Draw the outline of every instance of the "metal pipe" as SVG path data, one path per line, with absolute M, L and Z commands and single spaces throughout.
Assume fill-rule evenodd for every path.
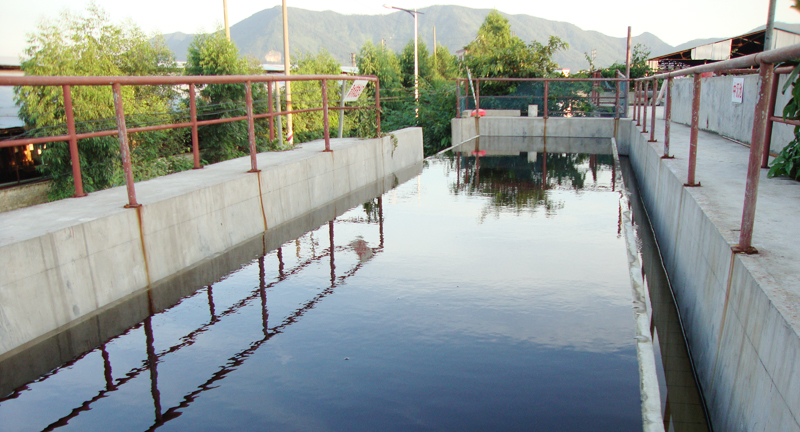
M 614 118 L 618 120 L 620 117 L 620 101 L 621 83 L 617 81 L 616 85 L 615 102 L 615 113 Z
M 475 105 L 475 109 L 478 110 L 480 109 L 480 104 L 479 106 L 480 100 L 480 78 L 476 78 L 475 81 L 475 99 L 476 97 Z
M 193 162 L 194 164 L 193 169 L 201 169 L 199 151 L 198 125 L 197 124 L 196 97 L 196 87 L 193 83 L 189 85 L 190 113 L 192 144 Z
M 762 64 L 759 71 L 760 84 L 756 104 L 748 165 L 748 171 L 745 189 L 745 195 L 739 242 L 739 244 L 733 249 L 738 252 L 753 253 L 757 252 L 751 245 L 760 176 L 760 166 L 765 137 L 768 114 L 769 94 L 772 83 L 774 64 Z
M 647 112 L 647 100 L 648 95 L 649 81 L 643 81 L 643 90 L 642 111 L 643 115 L 642 126 L 642 133 L 647 133 L 647 121 L 648 117 Z
M 257 165 L 257 153 L 255 136 L 253 110 L 252 85 L 250 81 L 245 82 L 245 93 L 248 128 L 248 137 L 250 154 L 251 164 L 251 168 L 250 172 L 258 172 Z
M 338 125 L 338 138 L 343 138 L 344 118 L 344 114 L 345 110 L 341 109 L 343 110 L 339 110 Z M 346 81 L 342 80 L 341 86 L 340 105 L 339 103 L 340 108 L 345 108 L 345 97 L 347 89 L 346 88 Z
M 74 197 L 82 197 L 87 195 L 83 190 L 79 153 L 77 143 L 73 106 L 71 93 L 71 89 L 69 85 L 62 86 L 63 91 L 65 112 L 69 139 L 69 147 L 74 183 L 75 192 Z
M 69 85 L 73 86 L 80 85 L 112 85 L 116 83 L 122 85 L 188 85 L 192 83 L 197 84 L 239 84 L 249 81 L 253 82 L 316 81 L 323 79 L 335 80 L 339 79 L 377 81 L 377 76 L 357 76 L 327 75 L 298 75 L 294 76 L 280 75 L 214 75 L 212 76 L 0 76 L 0 86 L 58 86 Z
M 381 122 L 380 115 L 381 111 L 380 104 L 380 88 L 379 81 L 376 80 L 374 84 L 375 86 L 375 100 L 376 122 L 376 137 L 379 138 L 381 137 Z
M 267 82 L 268 104 L 268 108 L 267 113 L 269 114 L 268 118 L 269 126 L 269 137 L 270 141 L 275 139 L 274 121 L 273 108 L 273 82 L 269 81 L 271 82 Z
M 669 77 L 666 82 L 667 87 L 666 90 L 665 113 L 665 128 L 664 151 L 664 157 L 669 158 L 670 135 L 671 123 L 672 94 L 673 78 Z
M 769 168 L 769 161 L 771 142 L 773 127 L 774 122 L 770 120 L 774 116 L 779 82 L 778 75 L 773 72 L 771 80 L 771 85 L 769 95 L 769 99 L 767 111 L 768 120 L 766 124 L 764 149 L 762 159 L 761 168 Z
M 639 87 L 641 83 L 637 81 L 635 82 L 634 83 L 634 105 L 633 116 L 634 121 L 636 121 L 636 126 L 640 126 L 640 122 L 638 109 L 639 107 Z
M 549 91 L 549 80 L 545 80 L 544 83 L 544 111 L 543 115 L 545 119 L 549 119 L 549 109 L 548 105 Z
M 457 77 L 456 82 L 456 117 L 459 118 L 461 117 L 460 107 L 461 93 L 461 79 Z
M 701 74 L 695 74 L 694 77 L 693 88 L 692 113 L 690 139 L 690 147 L 688 171 L 687 182 L 686 186 L 698 186 L 695 182 L 696 161 L 698 137 L 699 133 L 699 118 L 701 87 Z
M 654 78 L 653 83 L 653 96 L 651 99 L 651 105 L 652 109 L 651 118 L 651 128 L 650 132 L 651 134 L 649 142 L 658 142 L 655 138 L 656 113 L 656 106 L 657 100 L 656 95 L 656 91 L 658 87 L 658 82 Z
M 323 125 L 325 145 L 325 151 L 331 152 L 330 143 L 329 118 L 328 113 L 328 103 L 327 84 L 327 80 L 323 79 L 321 83 L 321 87 L 323 103 Z
M 139 207 L 136 198 L 134 184 L 134 180 L 131 163 L 131 159 L 128 141 L 128 137 L 125 120 L 122 95 L 121 94 L 121 85 L 117 83 L 112 84 L 113 94 L 113 98 L 115 106 L 116 120 L 118 130 L 121 153 L 120 154 L 123 168 L 125 175 L 125 179 L 129 203 L 124 207 L 128 208 Z

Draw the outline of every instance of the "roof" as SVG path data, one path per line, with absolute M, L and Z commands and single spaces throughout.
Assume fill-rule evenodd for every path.
M 753 54 L 764 51 L 765 30 L 759 30 L 737 36 L 655 57 L 648 59 L 649 62 L 666 62 L 679 63 L 686 67 L 734 58 Z M 772 49 L 780 48 L 800 43 L 800 34 L 793 31 L 786 30 L 776 27 L 774 32 L 773 45 Z

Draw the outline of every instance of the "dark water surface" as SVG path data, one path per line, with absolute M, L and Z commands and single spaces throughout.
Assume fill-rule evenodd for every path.
M 53 430 L 311 430 L 315 431 L 436 430 L 626 431 L 642 430 L 638 371 L 626 251 L 620 225 L 620 174 L 615 171 L 608 142 L 590 143 L 586 153 L 574 153 L 574 142 L 548 144 L 548 151 L 487 145 L 476 151 L 470 146 L 426 161 L 422 174 L 320 226 L 306 226 L 305 234 L 247 263 L 211 285 L 193 287 L 176 305 L 155 314 L 96 349 L 26 385 L 0 401 L 0 431 Z

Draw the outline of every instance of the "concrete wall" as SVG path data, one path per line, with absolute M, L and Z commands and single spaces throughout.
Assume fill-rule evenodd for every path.
M 423 166 L 421 162 L 385 177 L 291 220 L 273 227 L 262 233 L 221 253 L 206 259 L 163 280 L 125 296 L 78 319 L 59 329 L 0 356 L 0 396 L 8 394 L 18 387 L 71 360 L 78 357 L 126 331 L 130 327 L 140 322 L 150 315 L 171 307 L 184 297 L 191 294 L 200 288 L 214 283 L 224 276 L 248 264 L 253 260 L 289 241 L 337 217 L 351 208 L 381 195 L 397 185 L 412 178 L 421 172 Z
M 559 118 L 553 117 L 546 119 L 539 117 L 484 117 L 479 119 L 480 123 L 478 127 L 475 118 L 455 118 L 451 120 L 452 141 L 454 145 L 459 144 L 475 137 L 479 128 L 481 136 L 528 137 L 595 137 L 610 138 L 615 136 L 615 120 L 608 118 Z
M 733 76 L 701 78 L 701 105 L 699 123 L 701 130 L 706 130 L 750 144 L 751 140 L 755 105 L 760 81 L 757 74 L 744 75 L 744 90 L 743 103 L 736 104 L 731 101 Z M 672 121 L 687 125 L 691 125 L 691 110 L 693 86 L 693 78 L 674 78 L 672 108 Z M 794 137 L 793 126 L 775 123 L 773 130 L 770 150 L 774 153 L 780 152 Z M 781 116 L 784 107 L 791 97 L 789 89 L 784 95 L 780 91 L 788 76 L 782 74 L 776 104 L 775 115 Z
M 55 202 L 4 213 L 0 230 L 0 266 L 4 274 L 0 284 L 0 356 L 167 277 L 262 233 L 267 229 L 301 216 L 321 206 L 422 160 L 423 154 L 421 128 L 408 128 L 379 139 L 337 141 L 333 152 L 322 152 L 321 142 L 305 144 L 292 152 L 264 153 L 259 155 L 260 173 L 247 173 L 248 157 L 138 183 L 136 187 L 141 208 L 123 209 L 122 202 L 112 203 L 124 195 L 124 187 L 97 192 L 85 198 Z
M 764 277 L 755 257 L 733 254 L 730 247 L 738 233 L 720 232 L 694 188 L 683 188 L 682 174 L 676 172 L 670 160 L 661 159 L 659 144 L 646 143 L 647 137 L 632 128 L 630 134 L 630 159 L 635 171 L 682 317 L 702 388 L 708 404 L 713 426 L 719 431 L 800 431 L 796 419 L 800 417 L 800 382 L 796 379 L 799 373 L 800 341 L 797 334 L 770 297 L 782 292 L 770 278 Z

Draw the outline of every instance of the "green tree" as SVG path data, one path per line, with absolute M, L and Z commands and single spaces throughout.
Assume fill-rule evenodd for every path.
M 120 25 L 111 23 L 106 13 L 92 3 L 82 16 L 65 12 L 56 20 L 42 22 L 34 32 L 28 36 L 28 46 L 25 51 L 26 59 L 21 65 L 25 75 L 81 76 L 166 75 L 174 69 L 174 58 L 161 37 L 149 38 L 137 27 L 131 23 Z M 14 89 L 20 116 L 32 135 L 51 135 L 65 132 L 65 113 L 62 89 L 57 86 L 27 86 Z M 119 157 L 119 141 L 115 136 L 80 140 L 78 144 L 84 190 L 90 192 L 120 184 L 123 177 Z M 130 143 L 135 176 L 137 180 L 161 174 L 185 167 L 179 160 L 164 161 L 158 159 L 184 150 L 178 134 L 172 131 L 131 134 Z M 115 128 L 115 116 L 111 86 L 74 86 L 72 90 L 73 108 L 78 132 Z M 153 121 L 152 113 L 169 113 L 174 93 L 170 86 L 123 86 L 122 96 L 129 127 Z M 41 171 L 53 179 L 49 193 L 51 200 L 71 196 L 74 192 L 69 151 L 67 143 L 52 143 L 47 145 L 43 154 Z
M 297 64 L 292 73 L 298 75 L 339 75 L 341 71 L 341 64 L 333 58 L 327 50 L 323 49 L 318 54 L 302 53 L 297 58 Z M 323 113 L 318 111 L 297 114 L 293 116 L 293 126 L 296 139 L 300 142 L 305 142 L 324 137 L 323 122 Z M 322 100 L 321 83 L 316 81 L 300 81 L 292 83 L 292 97 L 293 109 L 300 109 L 317 108 L 322 106 Z M 341 87 L 338 81 L 328 81 L 327 85 L 328 102 L 329 106 L 337 105 L 341 97 Z M 331 136 L 338 127 L 338 113 L 332 109 L 329 114 Z
M 203 33 L 196 35 L 189 46 L 187 60 L 184 71 L 186 75 L 255 75 L 264 73 L 256 61 L 241 57 L 235 44 L 227 39 L 221 30 L 211 33 Z M 249 151 L 249 135 L 247 121 L 237 121 L 200 127 L 198 131 L 200 146 L 203 152 L 203 158 L 211 163 L 247 155 Z M 202 87 L 198 101 L 198 118 L 203 120 L 236 117 L 246 115 L 245 84 L 211 84 Z M 260 119 L 255 122 L 256 144 L 258 151 L 270 149 L 266 119 Z M 252 92 L 255 112 L 265 112 L 267 96 L 265 85 L 261 83 L 252 83 Z
M 375 46 L 371 41 L 367 41 L 362 47 L 357 57 L 357 64 L 360 74 L 377 76 L 380 82 L 381 89 L 385 90 L 395 89 L 402 86 L 402 75 L 399 60 L 393 51 L 385 48 Z
M 645 44 L 638 43 L 631 49 L 631 68 L 630 72 L 631 78 L 640 78 L 646 76 L 652 72 L 652 69 L 648 66 L 647 61 L 650 55 L 651 51 Z M 626 73 L 627 67 L 625 63 L 616 62 L 604 70 L 601 73 L 604 78 L 616 78 L 618 71 L 624 75 Z
M 450 80 L 457 78 L 459 75 L 459 66 L 458 59 L 455 55 L 451 53 L 447 47 L 441 45 L 435 48 L 436 55 L 434 59 L 435 78 Z
M 407 43 L 402 52 L 399 59 L 403 80 L 404 87 L 414 88 L 414 68 L 415 64 L 414 57 L 414 43 L 413 39 Z M 417 60 L 419 72 L 419 79 L 430 81 L 433 77 L 434 71 L 433 64 L 433 60 L 428 51 L 424 42 L 419 40 L 417 46 Z
M 552 74 L 554 70 L 558 69 L 558 64 L 552 61 L 552 56 L 559 51 L 568 48 L 568 44 L 555 36 L 551 36 L 546 45 L 535 41 L 527 44 L 519 38 L 511 35 L 510 24 L 497 10 L 492 10 L 479 29 L 476 39 L 466 46 L 467 54 L 465 58 L 465 63 L 472 71 L 473 76 L 480 77 L 544 77 Z

